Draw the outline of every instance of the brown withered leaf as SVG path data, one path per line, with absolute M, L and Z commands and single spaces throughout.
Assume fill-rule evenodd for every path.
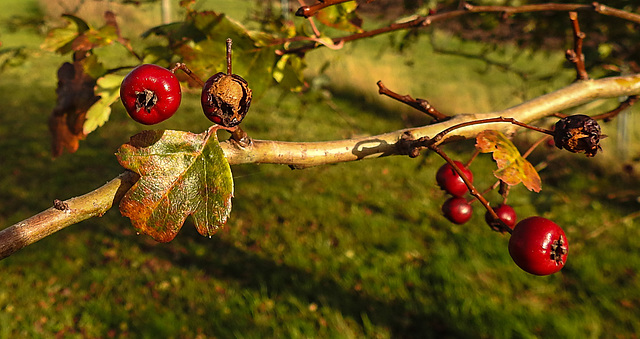
M 57 100 L 56 105 L 52 111 L 49 120 L 49 128 L 52 135 L 52 155 L 56 157 L 60 156 L 66 150 L 71 153 L 75 152 L 78 149 L 80 140 L 84 139 L 83 126 L 86 119 L 86 114 L 89 109 L 100 98 L 93 93 L 96 85 L 96 80 L 85 73 L 84 68 L 84 56 L 75 58 L 73 63 L 66 62 L 57 71 L 58 83 L 56 91 L 57 95 Z

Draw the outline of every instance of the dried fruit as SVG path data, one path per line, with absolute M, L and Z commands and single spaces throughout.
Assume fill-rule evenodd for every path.
M 248 112 L 252 97 L 252 92 L 247 83 L 243 78 L 235 74 L 227 74 L 220 72 L 209 78 L 205 83 L 201 96 L 201 102 L 205 116 L 210 120 L 215 123 L 225 127 L 235 127 L 242 121 Z
M 598 141 L 606 136 L 601 134 L 601 129 L 598 123 L 589 116 L 579 114 L 566 117 L 560 120 L 555 124 L 554 135 L 554 144 L 560 149 L 565 149 L 574 153 L 585 153 L 587 157 L 592 157 L 596 155 L 597 151 L 602 149 Z
M 231 47 L 232 43 L 231 39 L 227 39 L 227 74 L 220 72 L 212 76 L 205 83 L 201 95 L 201 103 L 205 116 L 213 122 L 224 127 L 232 128 L 240 124 L 248 112 L 252 98 L 252 91 L 249 87 L 247 81 L 240 76 L 232 73 L 231 60 Z

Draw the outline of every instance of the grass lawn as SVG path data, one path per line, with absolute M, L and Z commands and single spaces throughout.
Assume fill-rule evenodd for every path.
M 639 209 L 637 177 L 625 174 L 621 167 L 546 148 L 530 156 L 534 164 L 545 161 L 542 193 L 536 194 L 516 185 L 508 199 L 520 216 L 542 215 L 564 227 L 570 242 L 569 262 L 561 272 L 548 277 L 536 277 L 519 270 L 507 252 L 508 236 L 489 231 L 478 204 L 471 222 L 458 227 L 444 220 L 439 209 L 446 197 L 435 185 L 435 171 L 444 161 L 433 154 L 421 158 L 393 157 L 293 171 L 282 165 L 245 165 L 233 167 L 235 190 L 232 215 L 226 227 L 211 239 L 200 236 L 189 220 L 174 241 L 164 245 L 139 235 L 117 210 L 67 228 L 0 261 L 0 338 L 99 337 L 159 338 L 360 338 L 420 337 L 565 338 L 633 337 L 640 332 L 640 250 L 638 221 L 630 217 Z M 304 141 L 327 140 L 394 130 L 425 120 L 405 107 L 378 96 L 375 81 L 380 80 L 398 92 L 428 99 L 443 111 L 452 113 L 497 110 L 568 83 L 574 74 L 562 66 L 562 53 L 505 51 L 494 54 L 542 77 L 554 74 L 553 79 L 524 81 L 513 73 L 475 60 L 436 52 L 425 36 L 401 54 L 388 48 L 389 36 L 354 43 L 339 51 L 320 50 L 308 54 L 309 75 L 326 82 L 326 88 L 305 95 L 281 94 L 276 88 L 255 99 L 244 126 L 254 138 Z M 37 50 L 42 37 L 37 28 L 15 31 L 0 23 L 0 37 L 4 47 L 27 45 L 30 56 L 24 65 L 0 72 L 0 229 L 48 208 L 54 199 L 65 199 L 91 191 L 122 172 L 113 154 L 132 135 L 145 128 L 130 120 L 120 105 L 116 104 L 110 121 L 83 140 L 79 151 L 53 160 L 50 156 L 47 118 L 55 103 L 56 69 L 66 59 Z M 202 132 L 210 123 L 201 116 L 198 91 L 186 91 L 179 113 L 157 127 Z M 39 18 L 35 1 L 3 0 L 0 4 L 0 22 L 13 18 Z M 494 162 L 482 155 L 471 166 L 480 188 L 493 184 Z M 466 161 L 473 149 L 473 142 L 462 142 L 445 148 L 455 157 Z M 437 34 L 437 42 L 474 52 L 481 47 Z M 604 140 L 605 153 L 610 153 L 611 140 Z M 331 65 L 321 72 L 325 60 Z

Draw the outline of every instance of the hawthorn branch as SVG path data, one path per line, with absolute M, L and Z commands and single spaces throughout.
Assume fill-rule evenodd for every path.
M 395 155 L 406 155 L 406 151 L 401 146 L 400 140 L 408 135 L 416 139 L 424 137 L 433 138 L 441 132 L 453 126 L 478 120 L 500 117 L 507 119 L 511 118 L 523 123 L 529 123 L 548 116 L 552 116 L 557 112 L 599 99 L 640 95 L 640 74 L 581 81 L 507 109 L 490 113 L 462 114 L 445 121 L 425 126 L 405 129 L 368 137 L 322 142 L 287 142 L 264 140 L 254 140 L 246 146 L 232 139 L 219 143 L 231 165 L 255 163 L 288 165 L 297 168 L 301 168 Z M 56 203 L 56 205 L 34 216 L 6 228 L 0 231 L 0 260 L 29 245 L 68 226 L 90 218 L 102 215 L 112 207 L 119 204 L 120 200 L 137 180 L 138 176 L 134 173 L 126 171 L 100 188 L 81 196 Z M 447 142 L 474 137 L 483 130 L 492 129 L 508 134 L 513 133 L 518 126 L 512 124 L 498 123 L 475 124 L 453 130 L 433 146 Z
M 332 43 L 335 45 L 355 40 L 371 37 L 396 31 L 430 26 L 434 23 L 448 20 L 472 13 L 500 13 L 504 15 L 510 15 L 522 13 L 550 11 L 561 12 L 575 12 L 580 11 L 595 12 L 603 15 L 615 17 L 631 22 L 640 24 L 640 15 L 622 10 L 617 9 L 595 2 L 591 4 L 565 4 L 555 3 L 537 4 L 517 6 L 476 6 L 464 2 L 460 8 L 453 10 L 426 16 L 417 16 L 413 19 L 408 21 L 398 23 L 394 23 L 388 26 L 340 37 L 334 38 Z M 280 50 L 277 51 L 278 54 L 303 54 L 310 50 L 323 46 L 325 44 L 315 43 L 310 43 L 295 48 Z M 308 40 L 313 40 L 312 38 L 304 37 L 296 37 L 289 39 L 275 39 L 272 44 L 277 45 L 289 42 Z
M 90 218 L 104 215 L 113 205 L 117 205 L 124 195 L 138 179 L 138 175 L 130 171 L 126 171 L 96 190 L 81 196 L 62 201 L 56 200 L 51 208 L 0 231 L 0 259 L 3 259 L 21 249 L 69 226 Z
M 404 134 L 410 134 L 415 140 L 424 137 L 432 138 L 442 131 L 462 123 L 499 117 L 512 118 L 523 123 L 529 123 L 554 114 L 561 111 L 599 99 L 636 95 L 640 94 L 640 74 L 581 81 L 507 109 L 488 113 L 461 114 L 442 122 L 419 127 L 404 129 L 374 136 L 323 142 L 287 142 L 263 140 L 254 140 L 249 147 L 240 147 L 232 143 L 226 142 L 221 143 L 230 164 L 260 163 L 265 164 L 285 164 L 297 168 L 303 168 L 321 165 L 403 154 L 398 148 L 397 142 L 402 139 Z M 513 133 L 519 126 L 497 122 L 459 128 L 445 136 L 435 144 L 474 137 L 483 130 L 492 129 L 508 134 Z

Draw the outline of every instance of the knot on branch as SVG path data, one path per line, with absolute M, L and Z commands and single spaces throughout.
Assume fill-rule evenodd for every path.
M 402 135 L 396 144 L 396 147 L 399 154 L 403 155 L 407 155 L 412 158 L 418 157 L 421 149 L 427 147 L 434 142 L 428 137 L 423 137 L 416 139 L 409 131 L 405 131 Z

